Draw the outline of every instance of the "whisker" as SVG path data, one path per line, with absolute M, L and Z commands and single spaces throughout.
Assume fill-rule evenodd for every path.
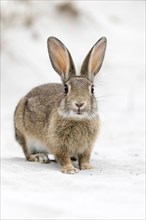
M 92 120 L 92 124 L 93 122 L 96 126 L 95 117 L 98 117 L 96 116 L 98 115 L 93 112 L 88 112 L 88 114 L 89 118 Z
M 106 102 L 110 102 L 110 100 L 97 100 L 97 103 L 101 102 L 99 103 L 103 102 L 102 103 L 104 102 L 108 103 Z

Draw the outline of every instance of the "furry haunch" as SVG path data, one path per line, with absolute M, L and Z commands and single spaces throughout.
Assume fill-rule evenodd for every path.
M 26 158 L 29 161 L 38 161 L 46 163 L 49 163 L 48 153 L 53 154 L 61 167 L 61 172 L 66 173 L 73 174 L 79 171 L 72 165 L 71 157 L 76 156 L 78 159 L 79 169 L 91 169 L 92 167 L 89 162 L 92 149 L 99 130 L 99 119 L 96 99 L 94 95 L 94 78 L 100 69 L 104 58 L 106 47 L 106 38 L 102 37 L 91 49 L 83 62 L 80 73 L 80 75 L 76 75 L 75 67 L 71 56 L 68 50 L 61 41 L 54 37 L 49 37 L 47 41 L 48 51 L 52 65 L 55 71 L 61 76 L 62 84 L 52 83 L 39 86 L 33 89 L 24 97 L 20 100 L 16 108 L 14 116 L 15 133 L 16 139 L 22 147 Z

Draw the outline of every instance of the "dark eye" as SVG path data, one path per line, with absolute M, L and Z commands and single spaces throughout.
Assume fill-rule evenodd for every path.
M 64 91 L 66 95 L 68 92 L 68 87 L 66 83 L 64 86 Z
M 94 94 L 94 85 L 92 85 L 91 88 L 91 93 Z

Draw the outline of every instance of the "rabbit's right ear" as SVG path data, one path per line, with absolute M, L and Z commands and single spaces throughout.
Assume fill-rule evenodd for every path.
M 48 51 L 51 62 L 54 69 L 61 77 L 63 82 L 66 83 L 71 77 L 75 76 L 75 67 L 71 56 L 68 50 L 65 46 L 61 41 L 54 37 L 49 37 L 47 41 Z

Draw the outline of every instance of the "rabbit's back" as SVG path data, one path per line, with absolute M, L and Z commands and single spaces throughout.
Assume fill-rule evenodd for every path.
M 31 90 L 26 96 L 27 98 L 31 98 L 37 96 L 39 97 L 40 96 L 52 97 L 52 96 L 56 97 L 54 96 L 58 97 L 58 95 L 62 94 L 62 96 L 64 91 L 63 89 L 63 85 L 59 83 L 46 83 L 48 84 L 44 84 L 36 87 Z
M 21 99 L 17 106 L 15 111 L 15 115 L 14 119 L 16 128 L 20 129 L 24 132 L 28 132 L 32 135 L 37 133 L 37 135 L 41 135 L 42 131 L 46 128 L 46 125 L 49 119 L 50 115 L 52 111 L 53 110 L 59 106 L 61 100 L 62 100 L 64 93 L 63 87 L 61 84 L 51 83 L 50 84 L 46 84 L 36 87 L 29 92 L 25 97 Z

